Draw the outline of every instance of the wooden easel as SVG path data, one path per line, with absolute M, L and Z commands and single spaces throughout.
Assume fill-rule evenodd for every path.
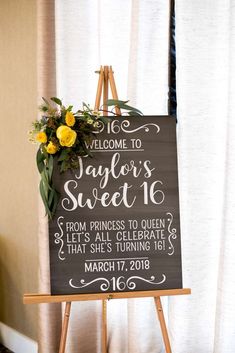
M 65 351 L 66 341 L 71 308 L 71 303 L 77 301 L 102 300 L 102 353 L 107 353 L 107 300 L 114 299 L 153 297 L 161 329 L 163 339 L 166 351 L 166 353 L 172 353 L 161 301 L 161 296 L 183 295 L 192 293 L 189 288 L 184 288 L 182 289 L 161 290 L 147 291 L 125 292 L 102 293 L 92 294 L 62 295 L 36 294 L 25 294 L 23 298 L 24 304 L 55 303 L 66 303 L 64 312 L 60 342 L 59 353 L 64 353 Z M 118 99 L 116 87 L 112 69 L 112 66 L 101 66 L 99 72 L 99 77 L 95 103 L 95 110 L 99 110 L 102 93 L 103 90 L 103 107 L 102 105 L 103 115 L 108 116 L 108 111 L 106 103 L 108 98 L 108 90 L 110 85 L 113 99 Z M 115 109 L 116 115 L 121 115 L 120 109 L 116 107 Z
M 146 297 L 153 297 L 155 302 L 156 309 L 162 333 L 164 343 L 166 351 L 166 353 L 172 353 L 164 316 L 163 310 L 161 302 L 161 297 L 164 296 L 183 295 L 190 294 L 191 290 L 188 288 L 181 289 L 163 290 L 148 291 L 126 292 L 103 293 L 91 294 L 63 295 L 37 294 L 25 294 L 23 298 L 24 304 L 56 303 L 66 303 L 65 308 L 62 326 L 62 330 L 61 334 L 60 343 L 59 353 L 64 353 L 65 349 L 68 327 L 69 320 L 71 308 L 71 303 L 77 301 L 101 300 L 103 305 L 103 315 L 102 338 L 102 353 L 107 353 L 107 335 L 106 312 L 106 303 L 104 307 L 104 304 L 107 300 L 114 299 L 141 298 Z
M 95 110 L 99 110 L 100 106 L 102 91 L 103 88 L 103 104 L 102 108 L 104 117 L 105 116 L 109 115 L 108 114 L 106 102 L 107 102 L 109 94 L 108 95 L 109 83 L 111 90 L 113 99 L 117 100 L 118 98 L 116 86 L 113 74 L 112 66 L 101 66 L 99 71 L 96 71 L 96 73 L 99 73 L 98 87 L 97 88 L 95 104 Z M 119 108 L 115 107 L 116 116 L 117 115 L 121 115 L 121 112 Z

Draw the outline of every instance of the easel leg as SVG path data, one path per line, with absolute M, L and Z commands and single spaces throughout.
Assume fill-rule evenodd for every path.
M 71 304 L 71 302 L 66 302 L 65 310 L 64 314 L 62 330 L 61 335 L 60 345 L 59 349 L 59 353 L 63 353 L 65 352 L 65 348 L 67 335 L 68 326 L 70 314 Z
M 107 302 L 106 300 L 102 300 L 102 353 L 107 353 Z
M 160 323 L 163 339 L 166 351 L 166 353 L 172 353 L 170 343 L 166 326 L 163 310 L 160 297 L 155 297 L 154 299 L 159 321 Z
M 104 77 L 104 73 L 103 68 L 101 65 L 99 73 L 99 77 L 97 89 L 95 104 L 95 105 L 94 109 L 98 111 L 100 107 L 100 104 L 102 92 Z
M 109 68 L 109 80 L 112 94 L 113 98 L 114 99 L 118 100 L 118 98 L 116 86 L 113 74 L 112 67 L 111 65 Z M 115 108 L 116 115 L 121 115 L 121 113 L 120 108 L 116 107 Z
M 103 90 L 103 107 L 104 111 L 103 114 L 104 116 L 108 116 L 108 112 L 107 111 L 108 107 L 107 107 L 106 103 L 108 99 L 108 82 L 109 78 L 108 74 L 109 70 L 108 66 L 104 66 L 104 73 Z

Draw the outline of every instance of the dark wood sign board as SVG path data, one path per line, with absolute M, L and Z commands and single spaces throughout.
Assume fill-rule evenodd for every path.
M 61 196 L 55 217 L 49 224 L 50 254 L 51 294 L 100 293 L 138 291 L 182 288 L 180 229 L 176 139 L 176 120 L 171 116 L 145 116 L 143 117 L 116 117 L 106 126 L 102 126 L 91 146 L 93 158 L 88 157 L 80 159 L 80 168 L 75 171 L 70 171 L 61 174 L 55 164 L 53 176 L 54 183 Z

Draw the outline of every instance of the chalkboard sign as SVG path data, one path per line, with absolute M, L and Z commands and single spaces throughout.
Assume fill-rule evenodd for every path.
M 145 116 L 143 117 L 116 117 L 106 126 L 101 126 L 96 138 L 91 142 L 90 147 L 93 157 L 79 158 L 80 167 L 76 170 L 60 173 L 55 164 L 53 176 L 54 183 L 61 196 L 54 219 L 49 222 L 51 289 L 51 294 L 99 293 L 182 288 L 181 254 L 176 141 L 176 123 L 174 118 L 167 116 Z

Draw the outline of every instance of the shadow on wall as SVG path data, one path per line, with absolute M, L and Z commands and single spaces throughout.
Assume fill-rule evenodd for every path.
M 22 262 L 27 261 L 27 263 L 33 263 L 33 253 L 32 255 L 26 245 L 23 253 L 20 252 L 16 240 L 12 240 L 11 236 L 7 237 L 7 236 L 0 235 L 0 322 L 1 322 L 19 332 L 28 336 L 28 332 L 29 328 L 35 327 L 34 339 L 36 335 L 36 326 L 37 320 L 35 320 L 35 309 L 37 312 L 37 308 L 33 308 L 32 306 L 25 306 L 23 303 L 23 291 L 29 291 L 29 288 L 26 288 L 27 284 L 27 278 L 28 274 L 21 269 L 21 264 L 24 269 L 26 265 L 23 266 Z M 29 267 L 28 271 L 30 271 Z
M 11 351 L 5 347 L 1 344 L 0 345 L 0 353 L 15 353 Z

